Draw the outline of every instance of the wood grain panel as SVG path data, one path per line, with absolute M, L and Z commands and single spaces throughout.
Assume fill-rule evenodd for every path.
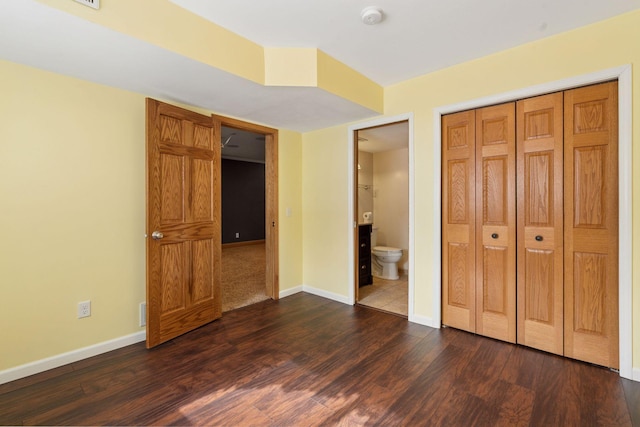
M 184 157 L 162 154 L 161 157 L 161 174 L 163 182 L 161 197 L 161 221 L 163 224 L 179 222 L 183 221 L 185 216 L 184 203 L 183 205 L 184 195 Z
M 449 254 L 449 265 L 448 300 L 448 304 L 459 307 L 468 309 L 475 303 L 469 301 L 469 296 L 468 287 L 470 271 L 469 271 L 470 249 L 468 244 L 450 243 L 448 252 Z
M 573 181 L 574 195 L 574 228 L 604 228 L 606 221 L 606 193 L 607 189 L 606 180 L 606 168 L 607 160 L 606 156 L 607 146 L 592 146 L 574 148 L 574 177 Z
M 211 285 L 214 275 L 213 263 L 214 257 L 213 249 L 214 245 L 210 238 L 205 240 L 196 240 L 192 242 L 192 269 L 191 302 L 195 304 L 203 301 L 212 299 L 214 296 L 214 291 Z
M 185 307 L 186 303 L 185 284 L 186 277 L 185 268 L 187 261 L 187 257 L 185 251 L 185 246 L 182 242 L 172 244 L 162 244 L 161 249 L 162 275 L 161 284 L 161 314 L 165 315 Z
M 447 163 L 449 172 L 447 181 L 448 185 L 448 196 L 449 201 L 448 212 L 448 222 L 454 224 L 469 224 L 469 212 L 472 207 L 468 206 L 469 196 L 469 189 L 468 185 L 469 179 L 468 173 L 470 169 L 468 160 L 455 160 Z
M 599 254 L 574 252 L 574 280 L 573 284 L 574 308 L 574 323 L 573 327 L 575 332 L 586 332 L 601 335 L 606 331 L 606 294 L 607 272 L 607 255 Z
M 527 209 L 524 213 L 525 226 L 552 227 L 554 216 L 554 171 L 553 152 L 548 152 L 530 153 L 525 153 L 525 164 L 524 179 L 526 203 Z
M 475 222 L 476 209 L 475 182 L 475 111 L 467 111 L 442 117 L 442 246 L 442 324 L 472 332 L 476 332 L 476 294 L 475 273 L 476 263 Z
M 554 291 L 553 287 L 554 283 L 554 252 L 549 250 L 541 250 L 527 249 L 525 256 L 526 270 L 524 287 L 527 293 L 525 309 L 525 319 L 528 320 L 550 324 L 554 323 Z
M 517 119 L 519 123 L 524 122 L 526 126 L 520 126 L 517 131 L 517 157 L 518 179 L 517 205 L 519 213 L 518 218 L 518 282 L 517 286 L 518 312 L 518 343 L 560 355 L 564 353 L 563 320 L 563 179 L 563 93 L 556 93 L 517 101 Z
M 553 137 L 555 133 L 554 122 L 554 109 L 552 108 L 525 112 L 523 121 L 524 127 L 524 140 L 528 141 L 535 139 Z
M 482 181 L 482 212 L 484 225 L 504 225 L 507 223 L 508 205 L 509 196 L 507 179 L 509 170 L 506 156 L 485 158 L 482 163 L 483 178 Z
M 209 150 L 213 150 L 213 142 L 214 138 L 210 128 L 205 126 L 195 125 L 193 129 L 193 147 L 203 148 Z
M 213 202 L 212 198 L 213 192 L 213 184 L 212 179 L 213 173 L 213 162 L 207 160 L 193 159 L 191 170 L 192 174 L 191 183 L 191 212 L 193 221 L 213 221 Z
M 462 121 L 462 122 L 448 127 L 445 131 L 447 132 L 447 136 L 446 140 L 448 149 L 465 148 L 469 148 L 469 126 L 468 122 Z
M 608 130 L 608 111 L 609 107 L 606 98 L 592 101 L 576 103 L 573 105 L 574 115 L 573 123 L 574 125 L 574 134 L 578 134 L 598 132 L 602 132 Z
M 508 144 L 510 141 L 510 126 L 513 126 L 508 121 L 507 116 L 500 116 L 482 120 L 482 143 L 484 146 L 498 144 Z
M 565 193 L 565 290 L 565 329 L 565 355 L 589 362 L 618 369 L 619 365 L 618 290 L 618 154 L 617 81 L 565 91 Z
M 172 143 L 177 144 L 182 144 L 183 138 L 182 123 L 180 119 L 173 117 L 165 115 L 161 115 L 159 119 L 160 135 L 160 140 L 164 142 Z
M 516 341 L 516 262 L 515 135 L 515 102 L 478 109 L 476 113 L 476 129 L 482 131 L 476 133 L 475 175 L 476 209 L 480 209 L 476 216 L 476 266 L 475 270 L 476 296 L 476 333 L 511 342 Z
M 483 249 L 484 274 L 482 283 L 483 293 L 483 311 L 496 313 L 506 315 L 507 289 L 504 285 L 508 274 L 508 252 L 506 247 L 499 247 L 485 246 Z

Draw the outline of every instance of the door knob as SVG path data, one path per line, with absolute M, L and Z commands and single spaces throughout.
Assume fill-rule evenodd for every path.
M 159 231 L 154 231 L 152 234 L 152 238 L 155 240 L 159 240 L 163 238 L 165 236 Z
M 539 235 L 538 235 L 536 237 L 535 235 L 535 240 L 539 242 L 543 241 L 543 236 Z
M 492 233 L 494 234 L 491 234 L 491 237 L 494 239 L 496 239 L 500 236 L 496 233 Z

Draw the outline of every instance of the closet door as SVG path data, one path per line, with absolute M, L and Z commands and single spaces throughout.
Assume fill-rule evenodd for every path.
M 516 342 L 516 220 L 515 179 L 515 103 L 509 103 L 476 110 L 476 297 L 476 333 L 509 342 Z
M 476 331 L 475 316 L 475 210 L 475 111 L 467 111 L 459 113 L 443 116 L 442 121 L 442 166 L 442 272 L 443 276 L 442 301 L 443 324 L 471 332 Z
M 565 124 L 565 329 L 565 352 L 566 356 L 617 369 L 619 364 L 618 325 L 618 218 L 617 81 L 566 91 L 564 104 Z
M 517 151 L 518 189 L 517 193 L 518 223 L 518 286 L 518 343 L 556 354 L 563 354 L 563 184 L 563 93 L 556 93 L 517 101 Z

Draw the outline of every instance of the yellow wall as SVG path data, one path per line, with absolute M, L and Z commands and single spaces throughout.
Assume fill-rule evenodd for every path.
M 302 164 L 303 248 L 303 283 L 308 286 L 345 297 L 348 295 L 348 285 L 353 282 L 353 278 L 349 277 L 347 260 L 349 253 L 347 242 L 349 229 L 347 176 L 348 172 L 346 130 L 342 127 L 334 127 L 303 135 Z
M 138 326 L 138 304 L 145 300 L 145 107 L 143 95 L 99 85 L 7 62 L 0 61 L 0 174 L 0 222 L 3 226 L 0 247 L 0 371 L 144 330 Z M 291 206 L 295 214 L 280 223 L 280 288 L 284 290 L 301 284 L 301 220 L 300 177 L 301 135 L 295 132 L 282 131 L 279 136 L 280 206 Z M 90 318 L 76 319 L 76 303 L 88 299 L 92 300 L 92 314 Z
M 433 280 L 434 241 L 440 239 L 440 228 L 434 226 L 434 196 L 433 143 L 433 108 L 506 92 L 539 84 L 628 64 L 633 64 L 633 99 L 635 105 L 640 99 L 640 51 L 634 41 L 640 39 L 640 12 L 634 12 L 583 28 L 522 46 L 400 83 L 385 89 L 385 114 L 391 116 L 410 112 L 414 113 L 415 206 L 415 315 L 431 318 L 432 304 Z M 303 189 L 305 208 L 303 229 L 304 237 L 304 282 L 347 297 L 350 280 L 348 276 L 348 259 L 342 248 L 348 246 L 348 235 L 344 223 L 347 217 L 346 208 L 348 130 L 346 126 L 308 133 L 303 136 L 303 162 L 304 166 Z M 633 270 L 633 367 L 640 368 L 640 269 Z M 633 265 L 640 265 L 640 186 L 633 187 Z M 640 109 L 635 108 L 633 114 L 633 139 L 640 142 Z M 640 150 L 633 150 L 634 182 L 639 182 Z M 335 280 L 347 280 L 341 284 Z

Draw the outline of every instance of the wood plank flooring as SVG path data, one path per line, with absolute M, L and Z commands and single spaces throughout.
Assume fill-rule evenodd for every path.
M 302 292 L 277 301 L 266 301 L 226 313 L 221 319 L 149 351 L 141 343 L 0 386 L 0 425 L 260 425 L 271 426 L 360 425 L 444 425 L 619 426 L 640 425 L 640 383 L 625 380 L 606 369 L 447 328 L 438 330 L 410 323 L 402 317 L 359 306 L 351 307 Z

